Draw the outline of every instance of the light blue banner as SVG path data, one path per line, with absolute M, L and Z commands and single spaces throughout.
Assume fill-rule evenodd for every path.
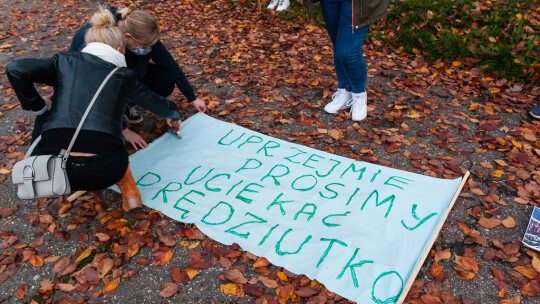
M 273 138 L 199 113 L 182 123 L 181 139 L 166 133 L 147 148 L 136 153 L 131 158 L 131 169 L 141 192 L 144 204 L 182 222 L 195 223 L 199 229 L 212 238 L 224 244 L 238 243 L 242 249 L 266 258 L 275 265 L 283 266 L 293 273 L 303 274 L 324 284 L 330 290 L 358 303 L 395 303 L 404 289 L 420 259 L 459 186 L 461 179 L 449 180 L 439 179 L 354 160 Z

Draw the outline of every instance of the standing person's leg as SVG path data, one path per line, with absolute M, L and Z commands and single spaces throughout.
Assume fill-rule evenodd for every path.
M 341 0 L 321 0 L 321 7 L 327 30 L 333 45 L 334 55 L 334 66 L 338 82 L 338 90 L 333 96 L 333 98 L 331 102 L 325 106 L 324 110 L 329 113 L 334 113 L 346 107 L 347 102 L 351 99 L 351 90 L 352 88 L 348 80 L 345 75 L 343 64 L 338 56 L 336 56 L 336 46 L 340 21 L 341 10 L 347 1 Z
M 347 80 L 351 87 L 352 93 L 352 119 L 356 121 L 364 119 L 367 115 L 367 96 L 366 92 L 367 66 L 362 51 L 363 45 L 369 28 L 369 24 L 357 30 L 352 31 L 352 0 L 348 0 L 343 3 L 340 13 L 339 26 L 335 46 L 335 51 L 334 56 L 338 58 L 343 67 L 343 71 Z

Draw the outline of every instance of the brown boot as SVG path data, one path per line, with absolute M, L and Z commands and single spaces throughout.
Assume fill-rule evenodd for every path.
M 121 192 L 123 202 L 122 207 L 124 211 L 128 211 L 134 209 L 142 207 L 142 199 L 139 191 L 136 185 L 136 183 L 132 175 L 132 173 L 128 163 L 128 167 L 125 174 L 120 181 L 116 183 Z

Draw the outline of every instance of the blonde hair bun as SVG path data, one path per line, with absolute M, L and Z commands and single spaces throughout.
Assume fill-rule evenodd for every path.
M 128 7 L 124 7 L 126 8 L 123 8 L 119 10 L 118 9 L 118 13 L 120 14 L 121 17 L 121 21 L 122 20 L 126 19 L 128 15 L 132 12 L 132 9 Z
M 92 17 L 91 22 L 93 27 L 107 27 L 116 25 L 116 23 L 115 19 L 113 15 L 109 10 L 105 9 L 100 9 L 100 11 L 95 13 Z

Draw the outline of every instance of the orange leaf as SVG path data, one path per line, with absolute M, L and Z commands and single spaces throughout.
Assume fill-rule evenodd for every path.
M 283 281 L 288 281 L 288 277 L 286 276 L 284 272 L 280 271 L 278 271 L 277 274 L 278 278 Z
M 520 304 L 520 302 L 521 300 L 519 295 L 517 295 L 510 299 L 505 299 L 500 301 L 499 304 Z
M 257 268 L 260 267 L 264 267 L 269 265 L 270 263 L 267 259 L 263 257 L 259 257 L 253 264 L 253 266 Z
M 445 275 L 444 271 L 442 267 L 438 262 L 434 262 L 431 269 L 431 273 L 438 281 L 442 281 L 443 280 Z
M 35 267 L 39 267 L 43 266 L 44 263 L 43 258 L 37 255 L 33 255 L 29 260 L 31 264 Z
M 469 257 L 463 256 L 464 257 L 458 256 L 456 256 L 456 261 L 462 266 L 466 269 L 473 271 L 474 273 L 478 272 L 478 262 L 473 259 Z
M 170 261 L 173 256 L 174 252 L 173 250 L 169 250 L 166 252 L 159 252 L 154 255 L 155 257 L 155 265 L 157 266 L 161 266 L 165 265 Z
M 540 286 L 536 280 L 534 280 L 523 286 L 520 290 L 521 292 L 524 297 L 533 297 L 538 295 L 539 293 L 540 295 Z
M 460 230 L 461 231 L 466 235 L 470 236 L 471 234 L 471 230 L 466 224 L 456 221 L 456 223 L 457 225 Z
M 102 294 L 107 294 L 115 290 L 118 286 L 120 282 L 120 277 L 119 277 L 115 279 L 110 281 L 104 286 Z
M 244 292 L 242 286 L 235 283 L 228 283 L 230 284 L 221 285 L 220 288 L 221 292 L 228 295 L 235 295 L 241 298 L 245 297 L 244 296 Z
M 189 268 L 185 270 L 190 280 L 192 279 L 200 273 L 200 272 L 194 269 L 190 268 Z
M 92 246 L 88 248 L 76 259 L 75 263 L 77 263 L 89 256 L 92 252 L 92 251 L 96 249 L 96 247 L 94 246 Z
M 533 266 L 515 266 L 517 267 L 512 268 L 525 276 L 530 279 L 534 279 L 539 274 L 531 267 Z

